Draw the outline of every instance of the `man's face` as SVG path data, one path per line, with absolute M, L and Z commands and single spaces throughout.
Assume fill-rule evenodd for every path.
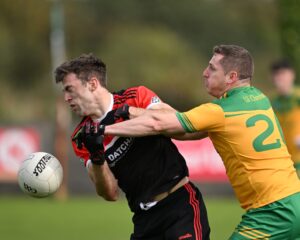
M 218 54 L 214 54 L 210 61 L 209 60 L 209 64 L 204 71 L 203 74 L 204 81 L 207 92 L 211 95 L 217 98 L 221 97 L 227 89 L 226 79 L 227 77 L 222 66 L 221 67 L 220 61 L 223 57 L 222 55 Z
M 80 116 L 86 116 L 90 114 L 90 107 L 92 104 L 93 98 L 92 91 L 90 91 L 89 81 L 85 84 L 81 83 L 83 82 L 73 73 L 69 73 L 71 74 L 66 75 L 62 83 L 63 87 L 64 99 L 69 105 L 72 111 Z
M 295 76 L 295 74 L 293 70 L 289 69 L 281 69 L 272 74 L 272 79 L 274 84 L 277 90 L 280 95 L 288 95 L 292 92 Z

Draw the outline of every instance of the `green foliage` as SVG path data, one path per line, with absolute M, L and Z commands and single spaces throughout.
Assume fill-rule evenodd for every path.
M 201 79 L 201 75 L 210 57 L 213 46 L 220 43 L 241 45 L 249 49 L 253 55 L 256 65 L 255 85 L 263 89 L 269 90 L 268 73 L 269 62 L 280 55 L 280 47 L 277 23 L 279 12 L 274 1 L 260 0 L 202 0 L 198 1 L 190 0 L 183 1 L 175 0 L 154 0 L 150 1 L 130 0 L 111 1 L 103 0 L 63 0 L 65 16 L 65 34 L 67 54 L 68 58 L 76 57 L 82 53 L 93 52 L 103 59 L 108 65 L 111 90 L 142 84 L 152 88 L 167 102 L 180 110 L 191 107 L 201 102 L 211 99 L 205 92 Z M 0 95 L 6 96 L 14 109 L 20 109 L 29 116 L 22 118 L 18 111 L 8 110 L 4 102 L 0 103 L 0 110 L 6 111 L 0 117 L 1 121 L 17 122 L 35 120 L 47 120 L 54 111 L 49 107 L 54 101 L 55 95 L 53 85 L 50 46 L 50 23 L 49 19 L 52 1 L 29 0 L 25 1 L 17 0 L 12 4 L 10 0 L 1 0 L 0 5 L 0 50 L 1 54 L 0 65 L 0 81 L 3 86 L 0 91 Z
M 300 8 L 300 2 L 295 0 L 278 0 L 279 7 L 280 11 L 280 19 L 279 17 L 280 28 L 282 47 L 282 56 L 286 57 L 292 61 L 296 69 L 298 75 L 300 76 L 300 44 L 299 46 L 300 38 L 300 20 L 299 16 Z M 298 83 L 300 81 L 298 78 Z
M 113 240 L 121 240 L 128 239 L 133 229 L 133 226 L 131 221 L 132 213 L 128 210 L 127 203 L 123 200 L 115 202 L 106 202 L 100 198 L 73 198 L 63 202 L 56 201 L 50 198 L 43 199 L 25 198 L 2 197 L 0 199 L 1 210 L 0 219 L 1 238 L 7 240 L 18 240 L 22 239 L 41 240 L 80 240 L 85 239 L 94 240 L 98 239 Z M 240 220 L 240 216 L 242 212 L 238 205 L 237 201 L 232 199 L 213 199 L 207 198 L 206 202 L 212 231 L 211 236 L 212 240 L 226 239 L 233 232 L 234 228 Z
M 109 84 L 111 91 L 124 88 L 130 86 L 145 85 L 152 89 L 159 94 L 161 98 L 178 107 L 187 107 L 192 104 L 191 100 L 198 101 L 194 90 L 197 85 L 197 95 L 200 92 L 201 66 L 205 66 L 205 60 L 198 59 L 195 53 L 180 36 L 170 30 L 156 26 L 147 27 L 135 26 L 116 26 L 107 37 L 101 46 L 96 50 L 98 55 L 104 58 L 108 66 Z
M 0 47 L 1 53 L 0 66 L 6 67 L 0 72 L 0 83 L 6 83 L 23 91 L 28 88 L 36 86 L 35 84 L 42 85 L 37 81 L 41 81 L 41 76 L 44 76 L 49 70 L 49 64 L 50 60 L 48 51 L 49 43 L 48 38 L 49 34 L 48 11 L 49 13 L 48 5 L 40 1 L 35 1 L 31 0 L 27 1 L 15 1 L 13 5 L 10 1 L 5 0 L 0 2 L 0 22 L 1 28 Z

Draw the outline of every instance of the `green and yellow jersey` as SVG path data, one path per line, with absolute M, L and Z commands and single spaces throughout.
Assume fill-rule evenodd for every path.
M 289 152 L 290 153 L 295 164 L 300 164 L 300 90 L 295 90 L 292 95 L 286 96 L 278 96 L 272 100 L 272 105 L 281 125 L 285 138 L 287 147 Z
M 186 132 L 207 131 L 213 143 L 215 148 L 220 155 L 224 163 L 228 177 L 239 200 L 242 207 L 246 210 L 263 206 L 300 191 L 300 182 L 298 178 L 290 156 L 283 138 L 282 130 L 274 113 L 269 100 L 262 92 L 251 86 L 236 88 L 229 91 L 220 99 L 216 100 L 211 103 L 203 104 L 185 113 L 177 113 L 178 118 Z

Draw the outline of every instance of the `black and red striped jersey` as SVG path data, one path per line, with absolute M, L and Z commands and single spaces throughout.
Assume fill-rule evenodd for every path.
M 130 209 L 134 212 L 139 208 L 140 203 L 152 202 L 154 196 L 158 194 L 169 190 L 179 182 L 184 176 L 188 176 L 188 170 L 184 159 L 171 139 L 162 135 L 133 138 L 129 137 L 121 137 L 107 135 L 104 140 L 105 154 L 105 158 L 111 170 L 118 181 L 118 185 L 126 195 Z M 159 103 L 160 99 L 155 93 L 143 86 L 139 86 L 116 92 L 112 94 L 113 102 L 109 110 L 100 120 L 102 124 L 109 125 L 122 120 L 115 120 L 114 116 L 115 110 L 126 103 L 130 106 L 142 108 L 151 108 L 151 105 Z M 75 141 L 72 141 L 73 148 L 77 156 L 84 160 L 85 165 L 88 160 L 89 155 L 87 150 L 83 147 L 82 149 L 78 149 Z M 91 117 L 84 117 L 71 136 L 73 137 L 86 121 L 92 121 Z

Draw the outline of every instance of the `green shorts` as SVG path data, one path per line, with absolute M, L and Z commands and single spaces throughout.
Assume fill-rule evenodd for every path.
M 256 209 L 252 209 L 248 211 L 242 216 L 242 220 L 236 228 L 234 232 L 229 239 L 232 240 L 265 239 L 266 240 L 300 240 L 300 192 L 280 200 L 262 207 Z

